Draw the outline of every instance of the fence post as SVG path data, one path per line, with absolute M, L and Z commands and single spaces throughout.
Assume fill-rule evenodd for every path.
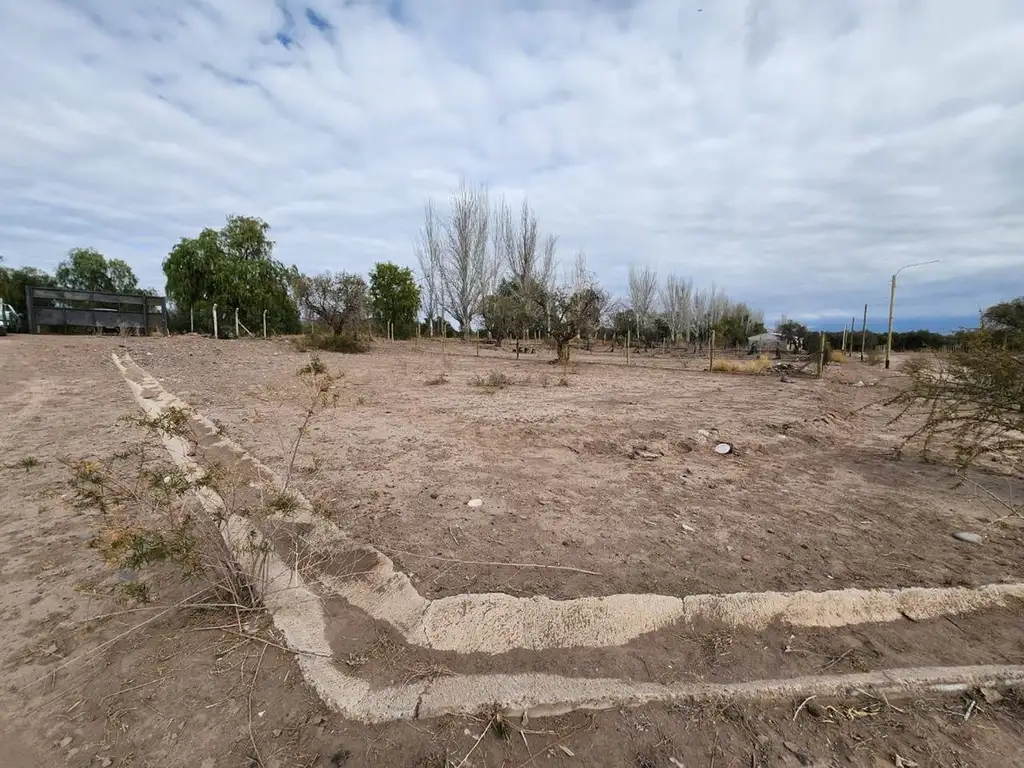
M 825 361 L 825 332 L 821 331 L 819 339 L 818 362 L 818 371 L 817 378 L 823 378 L 823 373 Z
M 267 314 L 267 310 L 264 310 L 262 314 L 262 320 L 263 336 L 266 340 L 267 336 L 267 320 L 266 322 Z
M 860 361 L 863 362 L 865 358 L 866 330 L 866 322 L 868 306 L 866 303 L 864 309 L 862 325 Z
M 216 340 L 218 337 L 218 328 L 217 309 L 217 305 L 218 304 L 214 303 L 212 308 L 213 324 L 213 336 Z
M 713 371 L 714 358 L 715 342 L 715 331 L 713 328 L 710 333 L 709 356 L 709 372 Z
M 194 307 L 190 307 L 190 332 L 193 333 L 195 332 L 194 323 Z
M 237 339 L 240 337 L 239 332 L 239 325 L 238 308 L 235 308 L 234 312 L 235 334 L 235 338 Z

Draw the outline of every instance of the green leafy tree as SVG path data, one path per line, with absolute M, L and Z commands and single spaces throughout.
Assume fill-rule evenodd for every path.
M 121 293 L 138 293 L 138 280 L 130 266 L 121 259 L 106 259 L 98 250 L 91 248 L 74 248 L 68 251 L 67 258 L 58 265 L 55 274 L 56 281 L 60 286 L 78 290 L 89 291 Z
M 212 306 L 216 303 L 219 316 L 230 324 L 237 307 L 241 322 L 254 332 L 261 327 L 264 311 L 266 311 L 268 330 L 289 334 L 299 330 L 299 314 L 293 287 L 298 270 L 289 268 L 273 257 L 274 242 L 269 239 L 269 225 L 260 218 L 232 215 L 221 230 L 205 229 L 195 238 L 183 238 L 171 251 L 162 264 L 167 281 L 167 295 L 184 313 L 193 312 L 198 328 L 207 328 Z
M 409 338 L 415 330 L 417 313 L 420 305 L 420 290 L 411 269 L 388 262 L 376 263 L 370 274 L 369 293 L 374 324 L 381 332 L 385 332 L 389 322 L 393 325 L 395 338 Z
M 328 271 L 316 276 L 299 276 L 295 282 L 295 292 L 306 319 L 310 324 L 324 326 L 337 336 L 348 335 L 355 337 L 366 328 L 370 303 L 367 284 L 361 276 L 345 272 L 332 273 Z
M 808 330 L 806 326 L 795 321 L 791 320 L 786 320 L 777 326 L 776 331 L 786 344 L 797 350 L 804 346 L 805 341 L 808 337 Z
M 7 267 L 0 264 L 0 298 L 7 304 L 14 307 L 14 311 L 18 313 L 24 324 L 24 317 L 26 312 L 25 291 L 26 286 L 55 287 L 56 282 L 53 276 L 43 270 L 31 266 L 18 268 Z

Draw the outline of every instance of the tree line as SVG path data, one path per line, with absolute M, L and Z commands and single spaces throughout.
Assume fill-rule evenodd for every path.
M 639 343 L 670 340 L 699 346 L 708 342 L 713 330 L 725 344 L 744 344 L 749 335 L 764 332 L 763 313 L 742 302 L 732 301 L 719 288 L 695 289 L 693 281 L 669 273 L 662 283 L 653 267 L 633 264 L 629 270 L 629 297 L 615 298 L 600 285 L 580 251 L 560 270 L 557 254 L 558 236 L 541 231 L 536 212 L 525 198 L 516 210 L 503 198 L 492 203 L 485 189 L 463 181 L 450 197 L 443 210 L 434 200 L 427 201 L 415 249 L 419 265 L 425 323 L 430 336 L 450 319 L 466 339 L 478 326 L 499 344 L 506 338 L 551 337 L 561 358 L 568 356 L 568 342 L 573 338 L 589 339 L 599 334 L 619 340 L 630 336 Z

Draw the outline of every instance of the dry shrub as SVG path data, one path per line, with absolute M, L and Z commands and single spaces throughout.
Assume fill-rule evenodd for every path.
M 369 344 L 353 334 L 325 334 L 317 332 L 312 332 L 292 339 L 292 343 L 298 351 L 303 352 L 315 349 L 333 352 L 354 354 L 369 352 Z
M 504 373 L 499 371 L 492 371 L 485 377 L 477 375 L 471 380 L 470 385 L 493 390 L 502 389 L 509 386 L 513 383 L 512 379 Z
M 840 364 L 846 363 L 850 360 L 842 351 L 834 350 L 829 350 L 829 362 Z
M 711 369 L 713 371 L 730 373 L 735 374 L 762 375 L 768 373 L 772 366 L 770 358 L 766 355 L 761 355 L 753 360 L 744 360 L 724 359 L 720 358 L 713 361 Z
M 923 419 L 903 443 L 920 439 L 925 456 L 934 447 L 951 450 L 958 465 L 965 469 L 983 454 L 997 454 L 1015 475 L 1021 472 L 1024 453 L 1024 352 L 1006 346 L 991 332 L 981 330 L 965 334 L 962 348 L 947 355 L 936 355 L 931 358 L 915 357 L 902 366 L 910 383 L 888 402 L 902 407 L 894 422 L 912 414 Z
M 434 386 L 447 384 L 449 380 L 448 376 L 445 372 L 441 372 L 436 375 L 432 377 L 427 379 L 425 382 L 426 385 Z

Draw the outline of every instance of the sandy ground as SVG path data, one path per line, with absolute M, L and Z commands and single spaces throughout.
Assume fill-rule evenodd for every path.
M 1 765 L 244 765 L 258 753 L 266 765 L 443 765 L 444 754 L 461 761 L 488 722 L 452 719 L 369 728 L 338 722 L 301 683 L 293 661 L 278 648 L 229 634 L 234 614 L 163 609 L 187 597 L 193 587 L 168 574 L 159 582 L 159 609 L 127 612 L 111 596 L 117 579 L 87 545 L 102 521 L 70 499 L 62 459 L 109 455 L 145 437 L 119 419 L 136 409 L 108 355 L 123 349 L 298 488 L 348 531 L 390 555 L 428 596 L 494 591 L 561 598 L 630 592 L 676 595 L 770 589 L 972 585 L 1021 580 L 1021 528 L 1003 522 L 980 489 L 957 485 L 947 469 L 890 454 L 901 433 L 878 403 L 887 382 L 879 370 L 849 364 L 820 382 L 709 375 L 675 361 L 643 358 L 628 370 L 615 355 L 582 353 L 566 388 L 557 385 L 562 372 L 533 356 L 518 362 L 498 351 L 391 344 L 365 356 L 322 355 L 343 380 L 340 406 L 314 421 L 292 464 L 292 440 L 303 415 L 297 370 L 306 358 L 283 343 L 217 343 L 195 338 L 132 340 L 13 336 L 0 345 L 1 643 Z M 658 706 L 634 712 L 575 715 L 482 740 L 465 765 L 616 765 L 727 765 L 896 765 L 894 754 L 927 765 L 1020 765 L 1022 701 L 1012 696 L 963 718 L 965 702 L 928 699 L 841 718 L 792 716 L 793 706 L 696 711 Z M 604 659 L 595 651 L 558 658 L 507 655 L 487 668 L 530 668 L 664 680 L 672 663 L 710 681 L 826 668 L 833 673 L 896 663 L 984 663 L 1024 658 L 1019 606 L 955 620 L 804 634 L 797 648 L 782 629 L 746 634 L 696 627 L 688 638 L 646 640 Z M 389 680 L 437 662 L 468 672 L 489 662 L 474 658 L 420 658 L 371 624 L 339 640 L 346 654 L 377 649 L 358 674 Z M 456 563 L 451 559 L 570 566 L 602 574 Z M 497 392 L 473 383 L 495 369 L 514 382 Z M 957 529 L 983 534 L 980 547 L 950 539 Z M 720 457 L 710 449 L 720 439 L 735 444 L 736 453 Z M 1005 480 L 978 475 L 979 483 L 1003 491 Z M 651 461 L 630 457 L 636 447 L 659 456 Z M 425 384 L 444 371 L 447 384 Z

